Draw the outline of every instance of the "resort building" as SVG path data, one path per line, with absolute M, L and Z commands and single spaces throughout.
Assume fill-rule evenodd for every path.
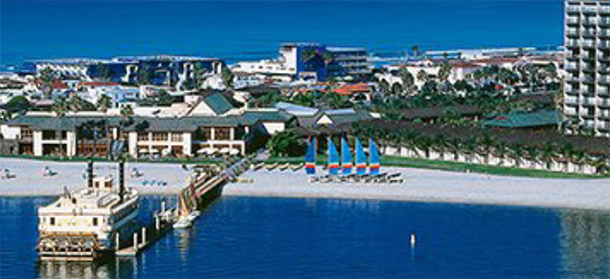
M 274 106 L 279 110 L 295 117 L 298 124 L 298 131 L 305 135 L 334 135 L 347 133 L 351 124 L 361 121 L 374 119 L 380 117 L 380 115 L 363 110 L 345 109 L 321 109 L 297 105 L 292 103 L 280 102 Z
M 564 65 L 567 72 L 565 80 L 563 112 L 571 120 L 573 125 L 568 125 L 567 132 L 572 133 L 587 130 L 598 136 L 610 136 L 610 1 L 578 0 L 567 0 L 565 7 L 565 46 L 566 56 Z
M 248 110 L 235 108 L 219 93 L 199 98 L 188 104 L 179 104 L 169 107 L 143 108 L 135 109 L 132 117 L 121 117 L 118 109 L 110 110 L 105 114 L 101 112 L 86 112 L 70 113 L 59 119 L 54 113 L 42 112 L 31 112 L 9 120 L 0 126 L 2 145 L 8 145 L 12 147 L 9 153 L 16 154 L 30 154 L 36 156 L 52 155 L 75 156 L 88 156 L 94 154 L 105 156 L 125 149 L 132 157 L 153 156 L 195 156 L 201 154 L 246 154 L 256 134 L 272 134 L 283 131 L 292 116 L 277 109 Z
M 345 78 L 352 79 L 357 77 L 371 74 L 373 66 L 368 60 L 367 52 L 364 48 L 338 47 L 328 47 L 322 44 L 306 42 L 300 42 L 298 43 L 283 43 L 280 45 L 278 58 L 269 60 L 252 61 L 240 62 L 233 66 L 232 70 L 238 75 L 242 76 L 247 75 L 259 75 L 264 78 L 279 81 L 307 80 L 311 79 L 319 81 L 324 81 L 328 78 L 342 79 Z
M 50 69 L 64 79 L 72 79 L 84 81 L 103 80 L 118 82 L 136 83 L 162 85 L 178 88 L 194 79 L 195 74 L 208 75 L 219 75 L 224 64 L 222 60 L 214 58 L 208 58 L 187 56 L 155 55 L 153 56 L 123 56 L 110 59 L 93 59 L 81 58 L 34 60 L 26 63 L 26 67 L 33 68 L 38 75 L 43 69 Z

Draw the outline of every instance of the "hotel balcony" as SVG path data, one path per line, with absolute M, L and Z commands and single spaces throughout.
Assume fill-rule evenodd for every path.
M 567 12 L 571 14 L 576 13 L 580 13 L 581 9 L 581 7 L 579 6 L 568 6 L 566 10 L 567 10 Z
M 577 105 L 579 104 L 578 99 L 577 97 L 566 97 L 565 99 L 565 103 L 568 105 Z
M 603 76 L 599 78 L 599 82 L 601 83 L 610 84 L 610 77 L 604 76 Z
M 581 89 L 580 90 L 580 94 L 583 95 L 590 96 L 594 96 L 595 94 L 595 90 L 591 89 L 583 88 Z
M 565 67 L 566 70 L 571 70 L 569 71 L 578 70 L 580 69 L 580 64 L 576 63 L 566 63 L 564 67 Z
M 600 37 L 607 38 L 609 38 L 610 36 L 610 30 L 606 29 L 603 29 L 603 30 L 599 32 Z
M 599 47 L 603 49 L 610 49 L 610 41 L 602 41 L 599 43 Z
M 601 98 L 601 100 L 599 102 L 599 106 L 610 108 L 610 98 Z
M 580 32 L 579 30 L 567 30 L 566 34 L 570 37 L 579 37 L 581 33 Z
M 599 25 L 603 27 L 609 27 L 610 25 L 610 18 L 606 18 L 604 17 L 599 21 Z
M 579 25 L 580 23 L 580 19 L 577 17 L 568 17 L 566 21 L 568 24 L 573 25 Z
M 596 26 L 598 24 L 598 20 L 595 18 L 587 18 L 583 20 L 582 23 L 585 26 Z
M 594 72 L 598 69 L 594 66 L 592 65 L 584 65 L 581 67 L 583 71 L 590 72 Z M 590 80 L 585 80 L 588 81 Z
M 598 124 L 598 129 L 609 130 L 610 130 L 610 122 L 606 121 L 600 121 Z
M 581 46 L 581 47 L 586 48 L 595 48 L 596 46 L 595 40 L 589 40 L 591 39 L 582 41 Z
M 580 7 L 581 12 L 585 14 L 596 14 L 598 9 L 597 8 L 596 6 L 584 6 Z
M 583 31 L 582 33 L 583 37 L 591 38 L 595 38 L 597 36 L 596 32 L 592 31 Z
M 566 46 L 569 47 L 580 47 L 580 43 L 579 40 L 578 40 L 571 39 L 566 41 Z

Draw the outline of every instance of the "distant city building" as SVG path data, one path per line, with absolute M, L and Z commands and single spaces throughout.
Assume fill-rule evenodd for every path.
M 573 125 L 567 125 L 568 132 L 576 133 L 578 129 L 592 131 L 595 135 L 610 136 L 610 2 L 606 1 L 580 0 L 582 1 L 567 0 L 565 7 L 565 45 L 566 53 L 565 68 L 567 72 L 564 89 L 564 103 L 563 110 L 565 115 L 573 120 Z
M 284 81 L 291 81 L 297 79 L 312 79 L 325 82 L 327 78 L 333 78 L 342 79 L 346 78 L 351 79 L 361 76 L 368 75 L 372 72 L 372 64 L 368 60 L 368 56 L 367 51 L 363 48 L 339 47 L 328 47 L 322 44 L 314 43 L 301 42 L 299 43 L 281 43 L 279 51 L 279 57 L 271 60 L 250 61 L 240 62 L 235 65 L 232 70 L 238 74 L 257 74 L 273 80 Z
M 179 88 L 185 83 L 192 81 L 198 70 L 203 74 L 220 74 L 224 62 L 220 59 L 187 56 L 156 55 L 152 56 L 123 56 L 110 59 L 93 59 L 79 58 L 34 60 L 27 62 L 25 67 L 30 67 L 38 73 L 47 68 L 58 74 L 64 79 L 73 79 L 86 81 L 103 80 L 117 82 L 140 83 L 169 86 Z

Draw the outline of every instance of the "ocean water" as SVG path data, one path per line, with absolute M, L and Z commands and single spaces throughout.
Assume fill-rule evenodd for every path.
M 317 41 L 340 46 L 363 46 L 375 53 L 383 55 L 399 54 L 418 44 L 422 50 L 442 50 L 460 48 L 521 47 L 529 46 L 538 47 L 556 46 L 563 44 L 563 0 L 557 0 L 449 0 L 371 1 L 184 1 L 175 2 L 153 1 L 9 1 L 1 0 L 0 5 L 0 65 L 4 68 L 20 64 L 26 59 L 68 57 L 109 57 L 117 55 L 156 54 L 180 54 L 221 57 L 230 62 L 245 59 L 256 59 L 276 56 L 278 44 L 284 41 Z
M 0 278 L 7 278 L 310 278 L 406 278 L 608 278 L 610 274 L 610 214 L 592 211 L 563 210 L 517 207 L 317 199 L 287 199 L 223 197 L 206 210 L 189 231 L 174 231 L 147 249 L 136 259 L 116 259 L 94 264 L 38 262 L 34 248 L 36 241 L 36 207 L 50 202 L 50 198 L 0 198 Z M 145 197 L 143 205 L 145 215 L 160 204 L 162 197 Z M 410 245 L 410 233 L 416 233 L 417 239 L 415 246 Z

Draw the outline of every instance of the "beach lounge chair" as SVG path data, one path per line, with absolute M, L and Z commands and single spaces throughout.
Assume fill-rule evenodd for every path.
M 399 184 L 403 183 L 403 178 L 399 176 L 400 177 L 393 177 L 389 179 L 388 178 L 388 183 L 393 184 Z
M 303 168 L 305 164 L 304 163 L 300 163 L 296 165 L 293 165 L 291 168 L 292 171 L 298 171 Z
M 288 169 L 290 166 L 290 164 L 288 163 L 284 163 L 286 164 L 279 165 L 278 168 L 280 171 L 284 171 Z
M 278 167 L 279 164 L 277 162 L 275 163 L 266 165 L 266 167 L 265 165 L 266 169 L 270 171 L 276 169 L 274 168 Z
M 316 183 L 320 182 L 320 177 L 316 176 L 309 176 L 308 180 L 310 184 L 311 183 Z

